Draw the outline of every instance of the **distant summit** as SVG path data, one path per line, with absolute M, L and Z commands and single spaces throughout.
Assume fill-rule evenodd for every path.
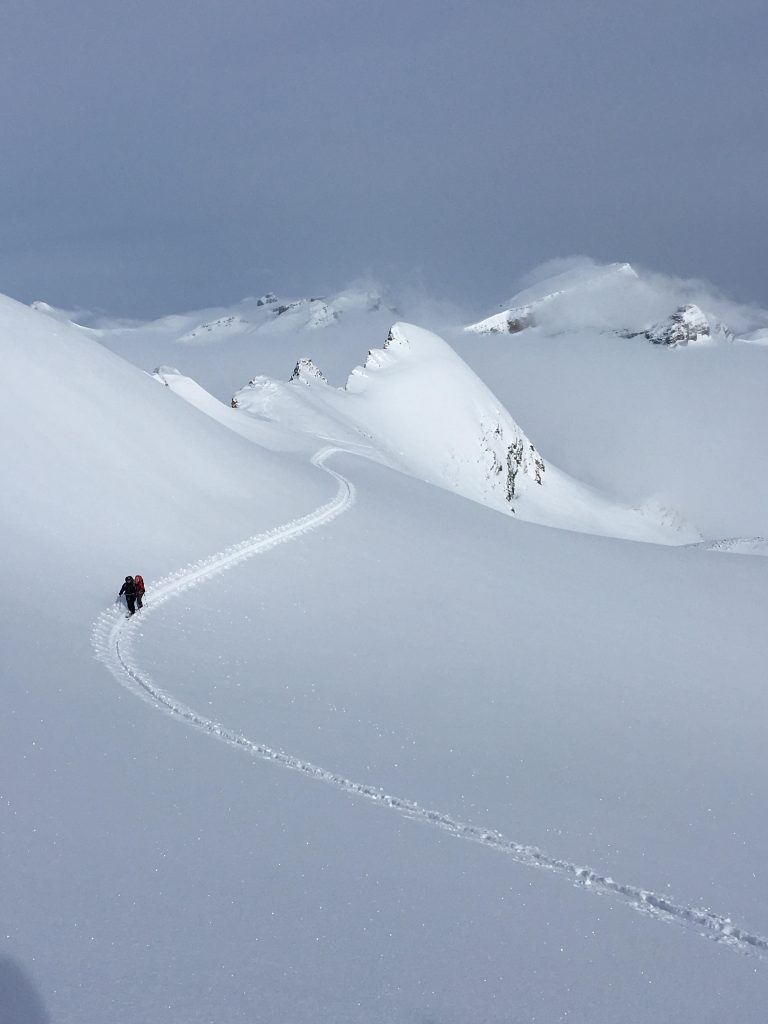
M 363 324 L 372 315 L 379 315 L 378 329 L 386 322 L 390 323 L 400 315 L 392 302 L 374 285 L 352 286 L 330 296 L 290 298 L 280 297 L 274 292 L 244 299 L 229 308 L 216 307 L 175 314 L 148 321 L 128 321 L 124 319 L 111 319 L 82 310 L 74 311 L 59 309 L 39 300 L 31 305 L 32 309 L 53 319 L 91 331 L 107 344 L 113 339 L 120 343 L 136 337 L 150 338 L 188 345 L 213 345 L 250 335 L 279 335 L 326 329 L 338 324 Z
M 327 380 L 320 370 L 310 358 L 302 358 L 297 362 L 289 382 L 296 382 L 306 384 L 319 382 L 327 384 Z
M 545 307 L 566 297 L 589 296 L 599 299 L 599 293 L 612 290 L 623 285 L 628 280 L 635 281 L 639 277 L 629 263 L 613 263 L 608 265 L 574 269 L 555 275 L 519 292 L 510 300 L 509 307 L 502 312 L 465 327 L 466 331 L 476 333 L 518 333 L 537 324 Z
M 639 273 L 628 263 L 595 264 L 585 260 L 583 265 L 546 277 L 515 295 L 504 310 L 464 328 L 469 334 L 517 334 L 535 327 L 544 335 L 574 334 L 580 332 L 615 334 L 625 338 L 640 338 L 659 346 L 672 347 L 733 341 L 742 326 L 745 311 L 750 319 L 757 311 L 741 310 L 699 282 L 677 280 L 650 273 Z M 736 317 L 736 330 L 725 320 Z M 761 324 L 751 323 L 752 331 Z
M 665 320 L 641 331 L 633 332 L 624 332 L 624 336 L 630 338 L 641 336 L 653 344 L 671 347 L 685 346 L 689 344 L 706 343 L 716 341 L 732 341 L 735 334 L 727 327 L 718 321 L 709 319 L 696 304 L 688 304 L 680 307 Z

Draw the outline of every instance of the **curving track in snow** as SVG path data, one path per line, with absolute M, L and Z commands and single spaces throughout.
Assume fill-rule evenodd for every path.
M 442 812 L 422 807 L 417 802 L 391 795 L 372 785 L 358 783 L 306 761 L 249 739 L 232 729 L 189 708 L 158 687 L 134 659 L 132 651 L 133 623 L 119 609 L 109 609 L 100 614 L 93 627 L 92 642 L 96 657 L 104 663 L 115 678 L 130 691 L 194 727 L 252 755 L 300 773 L 351 794 L 395 810 L 404 817 L 427 823 L 453 836 L 504 852 L 517 863 L 551 872 L 597 894 L 612 896 L 639 912 L 658 919 L 692 927 L 703 936 L 746 953 L 768 956 L 768 938 L 749 933 L 727 918 L 708 909 L 685 906 L 646 889 L 622 883 L 589 868 L 548 855 L 537 848 L 509 840 L 497 831 L 462 822 Z M 143 611 L 144 617 L 168 600 L 257 555 L 321 527 L 349 509 L 355 500 L 355 485 L 325 464 L 329 456 L 344 449 L 326 446 L 313 457 L 311 462 L 337 480 L 337 493 L 331 501 L 303 517 L 256 536 L 166 578 L 152 589 L 152 604 Z

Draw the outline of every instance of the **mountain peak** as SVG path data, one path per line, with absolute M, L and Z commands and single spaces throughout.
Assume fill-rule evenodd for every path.
M 600 266 L 591 262 L 587 265 L 573 268 L 544 278 L 516 293 L 502 312 L 467 326 L 465 330 L 472 333 L 504 333 L 515 334 L 538 324 L 542 312 L 548 307 L 584 295 L 592 301 L 598 295 L 624 289 L 638 280 L 638 275 L 630 263 L 613 263 Z
M 733 340 L 733 333 L 719 321 L 711 321 L 698 305 L 691 303 L 681 306 L 664 321 L 655 324 L 641 332 L 637 332 L 627 335 L 631 337 L 642 335 L 653 344 L 671 347 L 679 347 L 686 346 L 690 343 L 700 343 L 715 340 Z
M 289 381 L 308 385 L 319 382 L 327 384 L 327 380 L 320 370 L 311 359 L 306 357 L 298 360 Z

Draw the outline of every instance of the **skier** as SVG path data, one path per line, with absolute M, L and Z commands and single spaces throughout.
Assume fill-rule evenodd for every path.
M 126 576 L 118 596 L 119 597 L 124 595 L 128 608 L 128 615 L 131 616 L 135 613 L 135 605 L 137 593 L 135 582 L 133 576 Z
M 142 575 L 136 574 L 134 577 L 134 583 L 136 591 L 136 605 L 139 610 L 143 608 L 143 599 L 145 592 L 145 587 Z

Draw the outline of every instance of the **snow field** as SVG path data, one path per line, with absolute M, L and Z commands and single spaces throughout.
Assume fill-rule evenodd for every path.
M 592 336 L 573 345 L 532 338 L 514 352 L 475 338 L 463 353 L 546 453 L 628 506 L 655 493 L 707 528 L 700 548 L 671 549 L 535 527 L 342 452 L 322 471 L 308 459 L 321 445 L 305 421 L 278 423 L 229 409 L 195 386 L 184 397 L 99 349 L 90 335 L 8 302 L 0 308 L 0 343 L 10 386 L 0 414 L 6 445 L 0 508 L 7 543 L 3 639 L 5 703 L 1 742 L 5 949 L 29 971 L 56 1022 L 133 1024 L 134 1020 L 310 1024 L 562 1020 L 580 1024 L 713 1022 L 727 1017 L 762 1024 L 768 993 L 763 951 L 764 872 L 765 560 L 728 552 L 754 550 L 764 534 L 758 435 L 761 348 L 741 348 L 669 352 L 607 348 Z M 132 621 L 103 610 L 126 573 L 138 570 L 150 587 L 147 611 Z M 199 369 L 225 382 L 232 365 L 223 337 L 213 353 L 194 340 Z M 279 355 L 277 341 L 249 351 L 243 335 L 232 340 L 251 377 Z M 348 368 L 361 347 L 359 335 L 334 336 L 336 366 Z M 289 373 L 298 355 L 286 334 L 279 341 Z M 154 351 L 144 368 L 182 362 Z M 93 659 L 93 641 L 124 689 Z
M 438 811 L 422 807 L 415 801 L 391 795 L 376 787 L 352 781 L 308 762 L 251 740 L 236 731 L 189 708 L 157 687 L 136 663 L 131 641 L 139 619 L 128 622 L 122 612 L 103 612 L 94 628 L 93 641 L 97 655 L 119 681 L 151 699 L 161 708 L 183 719 L 185 723 L 260 758 L 304 774 L 351 794 L 385 805 L 406 817 L 427 823 L 457 838 L 479 843 L 508 855 L 517 863 L 550 871 L 598 894 L 621 899 L 634 909 L 663 921 L 691 925 L 702 934 L 744 952 L 768 953 L 768 939 L 749 933 L 728 918 L 708 910 L 680 905 L 667 897 L 602 875 L 590 868 L 549 856 L 539 849 L 512 841 L 490 828 L 464 823 Z M 322 527 L 350 507 L 354 499 L 354 486 L 348 479 L 325 466 L 325 460 L 337 450 L 326 447 L 312 458 L 312 463 L 325 469 L 339 482 L 339 490 L 336 499 L 301 519 L 253 539 L 160 583 L 153 593 L 152 605 L 145 610 L 141 622 L 163 603 L 256 555 Z

